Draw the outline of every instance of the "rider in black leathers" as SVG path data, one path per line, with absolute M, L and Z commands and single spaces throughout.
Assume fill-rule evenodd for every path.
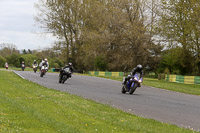
M 68 63 L 68 65 L 64 65 L 66 66 L 60 70 L 60 78 L 59 82 L 61 82 L 62 77 L 63 79 L 64 72 L 63 72 L 65 68 L 69 68 L 72 74 L 73 72 L 73 67 L 72 63 Z M 71 79 L 71 74 L 69 76 Z
M 140 75 L 140 78 L 143 78 L 143 74 L 142 65 L 139 64 L 134 68 L 133 69 L 130 73 L 131 74 L 127 76 L 129 77 L 126 77 L 123 83 L 124 85 L 126 82 L 127 81 L 137 73 L 141 74 Z M 140 87 L 140 86 L 139 85 L 139 87 Z

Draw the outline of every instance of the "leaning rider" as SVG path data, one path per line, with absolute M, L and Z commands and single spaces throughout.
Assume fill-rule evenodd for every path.
M 66 67 L 63 67 L 60 71 L 60 80 L 61 80 L 64 74 L 63 71 L 65 68 L 69 68 L 72 74 L 73 72 L 73 67 L 72 63 L 69 63 L 64 66 Z M 71 77 L 71 74 L 68 76 Z
M 130 75 L 127 76 L 124 81 L 123 84 L 125 84 L 127 80 L 127 81 L 130 80 L 131 77 L 133 77 L 136 73 L 139 73 L 140 74 L 140 79 L 143 79 L 143 70 L 142 70 L 142 65 L 138 64 L 135 68 L 133 68 L 133 70 L 130 72 Z M 140 85 L 140 84 L 139 85 Z M 140 86 L 139 86 L 140 87 Z

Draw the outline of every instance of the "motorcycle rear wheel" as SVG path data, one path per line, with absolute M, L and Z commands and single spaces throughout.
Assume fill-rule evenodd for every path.
M 121 91 L 122 93 L 126 93 L 126 90 L 124 84 Z

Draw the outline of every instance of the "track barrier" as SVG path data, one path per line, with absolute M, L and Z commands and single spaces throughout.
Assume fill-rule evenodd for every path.
M 189 76 L 175 75 L 165 75 L 165 81 L 172 82 L 180 83 L 189 84 L 200 84 L 200 76 Z
M 88 73 L 89 75 L 98 76 L 104 76 L 117 77 L 123 77 L 124 76 L 124 72 L 109 72 L 105 71 L 107 72 L 101 71 L 89 71 Z

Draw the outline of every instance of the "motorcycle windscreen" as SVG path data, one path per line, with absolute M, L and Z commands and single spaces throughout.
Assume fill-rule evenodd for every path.
M 70 69 L 69 68 L 65 68 L 64 70 L 66 73 L 70 73 Z

